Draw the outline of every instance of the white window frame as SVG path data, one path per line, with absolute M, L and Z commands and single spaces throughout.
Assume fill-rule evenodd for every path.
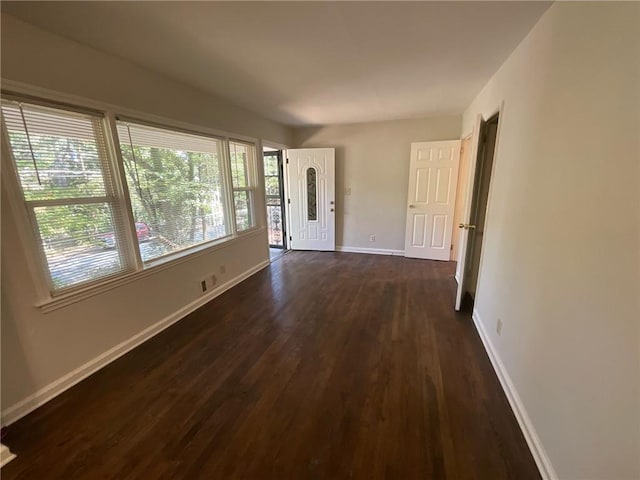
M 121 143 L 117 131 L 117 122 L 123 122 L 178 133 L 182 133 L 214 139 L 220 143 L 219 151 L 221 166 L 220 170 L 221 178 L 221 186 L 224 199 L 224 215 L 226 231 L 225 235 L 216 239 L 202 242 L 171 252 L 156 257 L 147 261 L 142 260 L 135 233 L 135 249 L 140 260 L 140 269 L 147 269 L 153 266 L 162 264 L 175 258 L 187 255 L 191 252 L 235 238 L 236 233 L 235 226 L 235 219 L 230 211 L 230 199 L 226 180 L 229 174 L 227 167 L 229 161 L 226 153 L 229 141 L 227 137 L 209 134 L 145 121 L 125 116 L 114 116 L 114 136 L 117 147 L 118 164 L 121 168 L 121 180 L 126 190 L 129 211 L 134 233 L 135 231 L 135 221 L 131 204 L 131 199 L 126 178 L 126 172 L 122 156 Z M 128 143 L 125 138 L 123 143 Z
M 120 231 L 121 255 L 126 258 L 127 270 L 109 277 L 58 290 L 54 296 L 50 288 L 42 244 L 32 225 L 13 159 L 6 126 L 2 125 L 2 162 L 4 174 L 1 179 L 6 190 L 20 239 L 37 294 L 35 305 L 44 313 L 50 312 L 144 277 L 158 273 L 177 264 L 226 247 L 229 243 L 240 238 L 258 236 L 265 230 L 264 219 L 259 218 L 255 203 L 256 191 L 260 186 L 256 170 L 258 150 L 262 148 L 262 142 L 257 138 L 239 135 L 174 120 L 76 96 L 61 93 L 12 81 L 5 81 L 2 98 L 66 110 L 86 112 L 103 116 L 103 125 L 113 182 L 113 208 L 121 209 L 119 213 L 124 220 Z M 226 213 L 230 223 L 227 236 L 198 244 L 144 263 L 140 257 L 134 220 L 116 124 L 116 118 L 174 131 L 215 138 L 221 141 L 223 183 Z M 246 144 L 254 148 L 254 157 L 249 169 L 253 226 L 238 233 L 235 218 L 235 206 L 231 179 L 229 145 L 230 141 Z
M 99 120 L 101 130 L 107 145 L 107 156 L 106 161 L 102 166 L 102 176 L 107 175 L 110 180 L 104 182 L 105 192 L 104 196 L 86 197 L 70 197 L 58 199 L 28 200 L 19 179 L 19 175 L 11 146 L 7 127 L 3 121 L 2 130 L 2 135 L 4 146 L 3 156 L 8 160 L 3 162 L 3 166 L 10 174 L 5 176 L 10 183 L 10 190 L 18 195 L 22 210 L 26 216 L 33 241 L 28 243 L 35 245 L 34 257 L 38 259 L 38 270 L 41 274 L 43 284 L 40 288 L 45 289 L 50 297 L 54 298 L 84 288 L 90 287 L 131 272 L 136 269 L 135 257 L 127 246 L 126 238 L 129 230 L 126 220 L 126 215 L 118 172 L 114 165 L 110 134 L 107 119 L 103 112 L 52 104 L 48 102 L 30 99 L 24 99 L 11 95 L 3 95 L 3 100 L 48 108 L 67 113 L 75 113 L 94 116 Z M 112 208 L 114 233 L 117 239 L 117 251 L 123 269 L 118 273 L 101 278 L 61 288 L 55 289 L 50 273 L 44 246 L 34 208 L 74 205 L 85 205 L 94 203 L 107 203 Z
M 228 158 L 226 163 L 229 165 L 229 181 L 231 185 L 231 190 L 234 230 L 236 234 L 241 234 L 258 228 L 258 223 L 256 215 L 256 192 L 259 188 L 258 174 L 257 169 L 257 163 L 258 147 L 256 143 L 249 142 L 233 138 L 229 138 L 226 145 L 226 150 Z M 231 143 L 235 143 L 247 146 L 253 148 L 253 154 L 251 159 L 248 154 L 247 163 L 247 181 L 248 185 L 245 187 L 237 187 L 233 186 L 231 171 Z M 249 216 L 251 220 L 251 225 L 247 228 L 240 231 L 237 230 L 237 223 L 235 207 L 235 198 L 233 192 L 248 192 L 248 200 Z

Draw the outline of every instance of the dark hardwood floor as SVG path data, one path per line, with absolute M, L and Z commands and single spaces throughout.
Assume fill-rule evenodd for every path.
M 541 478 L 468 314 L 453 312 L 454 264 L 361 254 L 297 252 L 287 255 L 13 425 L 4 440 L 19 457 L 2 469 L 2 480 L 19 479 L 353 479 L 515 479 Z

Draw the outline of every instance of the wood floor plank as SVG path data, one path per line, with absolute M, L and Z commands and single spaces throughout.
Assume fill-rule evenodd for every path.
M 5 441 L 19 457 L 2 469 L 3 479 L 351 479 L 519 479 L 541 478 L 468 314 L 453 312 L 454 264 L 383 256 L 325 252 L 292 252 L 11 426 Z

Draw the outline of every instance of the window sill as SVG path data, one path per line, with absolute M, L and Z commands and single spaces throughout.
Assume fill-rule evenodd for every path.
M 35 304 L 44 314 L 81 301 L 88 298 L 160 272 L 164 270 L 206 254 L 232 246 L 239 240 L 256 236 L 266 231 L 266 227 L 254 227 L 236 234 L 198 247 L 191 248 L 146 264 L 144 269 L 126 273 L 117 277 L 108 279 L 99 283 L 53 297 L 47 298 Z

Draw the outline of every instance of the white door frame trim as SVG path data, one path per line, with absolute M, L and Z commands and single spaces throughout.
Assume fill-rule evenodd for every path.
M 498 106 L 494 107 L 487 116 L 480 113 L 476 116 L 476 120 L 473 133 L 471 157 L 466 181 L 467 187 L 465 198 L 465 206 L 462 218 L 462 223 L 468 223 L 470 218 L 471 206 L 473 195 L 475 174 L 478 158 L 478 150 L 480 143 L 480 126 L 489 119 L 497 114 L 499 118 L 494 149 L 492 173 L 491 174 L 486 208 L 488 213 L 490 209 L 495 183 L 494 179 L 499 153 L 499 147 L 501 135 L 501 131 L 504 123 L 504 109 L 505 103 L 503 99 Z M 462 239 L 464 235 L 464 249 L 459 248 L 456 269 L 456 280 L 458 280 L 458 290 L 456 298 L 456 310 L 459 310 L 459 302 L 464 293 L 459 291 L 464 287 L 464 273 L 459 269 L 463 256 L 466 256 L 468 245 L 467 238 L 468 232 L 463 230 L 459 238 L 459 245 L 462 247 Z M 481 249 L 478 270 L 478 274 L 476 284 L 476 300 L 479 295 L 478 288 L 481 284 L 482 278 L 482 271 L 485 249 Z M 486 214 L 485 219 L 484 231 L 485 233 L 490 222 L 490 216 Z

